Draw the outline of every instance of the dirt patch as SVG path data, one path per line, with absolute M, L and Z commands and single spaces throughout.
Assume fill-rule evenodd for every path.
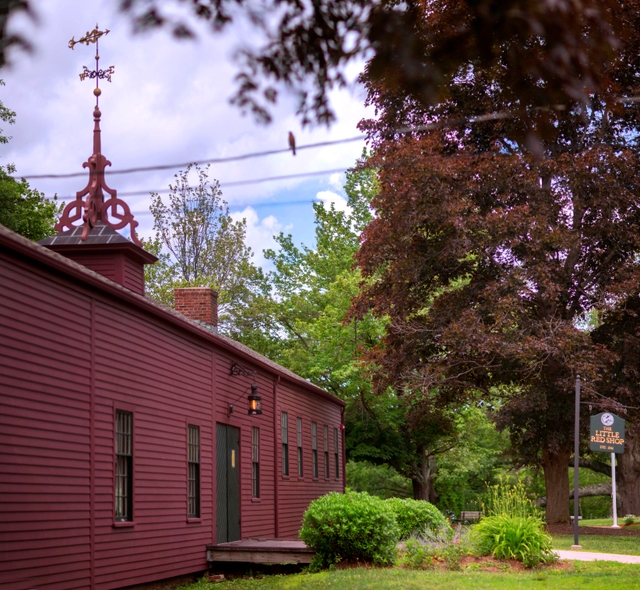
M 640 528 L 633 526 L 625 526 L 618 529 L 614 529 L 610 527 L 593 527 L 579 526 L 579 534 L 590 535 L 628 536 L 640 536 Z M 552 534 L 568 534 L 570 535 L 574 533 L 573 525 L 547 525 L 548 532 Z

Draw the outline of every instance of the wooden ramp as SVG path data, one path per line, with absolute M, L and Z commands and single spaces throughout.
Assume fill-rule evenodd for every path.
M 209 563 L 218 562 L 276 563 L 281 564 L 291 563 L 306 564 L 310 563 L 315 554 L 313 550 L 309 548 L 300 539 L 246 539 L 244 540 L 236 541 L 207 546 L 207 559 Z

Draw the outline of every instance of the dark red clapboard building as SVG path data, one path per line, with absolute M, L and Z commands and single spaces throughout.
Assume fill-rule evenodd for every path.
M 94 154 L 89 158 L 90 182 L 62 217 L 59 234 L 37 245 L 0 226 L 0 587 L 6 590 L 54 589 L 113 589 L 207 569 L 206 546 L 246 538 L 296 538 L 308 502 L 332 490 L 344 490 L 344 463 L 341 400 L 216 331 L 216 295 L 208 289 L 186 289 L 176 292 L 176 312 L 144 297 L 143 267 L 155 259 L 138 245 L 130 210 L 104 182 L 105 160 L 100 151 L 99 109 L 95 108 Z M 249 414 L 249 396 L 261 398 L 261 414 Z M 130 226 L 132 241 L 115 232 L 126 225 Z

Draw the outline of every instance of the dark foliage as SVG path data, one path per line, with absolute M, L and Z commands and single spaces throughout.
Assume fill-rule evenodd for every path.
M 433 107 L 424 107 L 408 90 L 378 76 L 370 65 L 364 77 L 378 119 L 363 124 L 377 150 L 370 164 L 379 168 L 381 191 L 372 203 L 377 215 L 364 232 L 358 262 L 367 281 L 353 313 L 371 312 L 390 318 L 386 338 L 374 359 L 378 364 L 377 388 L 408 386 L 435 395 L 439 406 L 458 404 L 478 393 L 501 398 L 497 424 L 509 430 L 518 461 L 544 466 L 547 488 L 547 517 L 551 522 L 568 520 L 567 465 L 572 442 L 573 384 L 576 372 L 596 383 L 615 356 L 605 345 L 593 342 L 582 325 L 591 311 L 604 308 L 637 292 L 640 276 L 637 254 L 640 243 L 637 146 L 640 127 L 640 111 L 634 102 L 619 102 L 619 97 L 640 93 L 639 3 L 628 1 L 616 16 L 637 31 L 626 38 L 617 59 L 602 71 L 608 82 L 605 92 L 590 95 L 587 105 L 576 99 L 560 108 L 541 109 L 536 99 L 524 104 L 513 86 L 510 44 L 503 43 L 498 59 L 500 67 L 490 68 L 479 58 L 472 68 L 460 68 L 450 84 L 449 97 Z M 396 134 L 398 127 L 414 127 L 445 119 L 459 123 L 429 132 Z M 472 117 L 486 113 L 507 111 L 514 117 L 473 123 Z M 529 132 L 533 127 L 541 132 L 534 137 Z
M 446 98 L 448 86 L 459 70 L 473 64 L 502 75 L 516 102 L 546 105 L 576 101 L 586 105 L 589 93 L 601 90 L 608 85 L 608 68 L 631 26 L 624 18 L 623 0 L 563 0 L 556 2 L 528 0 L 361 0 L 191 0 L 186 18 L 175 17 L 174 6 L 186 4 L 181 0 L 119 0 L 119 7 L 131 18 L 137 31 L 163 27 L 180 39 L 192 37 L 195 21 L 206 21 L 214 32 L 245 22 L 261 35 L 262 44 L 256 48 L 241 48 L 237 90 L 233 101 L 262 120 L 269 120 L 269 105 L 275 101 L 279 84 L 291 89 L 299 96 L 299 112 L 304 121 L 330 122 L 334 117 L 328 98 L 328 90 L 345 85 L 344 67 L 353 60 L 370 59 L 369 74 L 373 80 L 385 80 L 388 88 L 406 93 L 424 106 Z M 28 0 L 0 0 L 0 14 L 6 15 L 29 6 Z M 24 39 L 8 38 L 3 24 L 0 59 L 7 45 Z

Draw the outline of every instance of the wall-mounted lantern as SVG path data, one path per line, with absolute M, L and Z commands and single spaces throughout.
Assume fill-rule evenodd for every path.
M 248 397 L 248 415 L 254 416 L 254 415 L 262 415 L 261 402 L 261 397 L 258 393 L 258 387 L 256 383 L 254 383 L 250 386 L 251 392 Z M 230 374 L 232 375 L 251 376 L 255 378 L 257 376 L 257 372 L 253 370 L 250 370 L 238 363 L 234 362 L 231 366 Z M 231 415 L 234 410 L 233 404 L 229 403 L 228 414 Z M 238 399 L 244 395 L 244 391 Z
M 249 404 L 248 415 L 262 415 L 261 404 L 261 398 L 257 391 L 257 385 L 252 383 L 251 388 L 251 392 L 248 398 Z

